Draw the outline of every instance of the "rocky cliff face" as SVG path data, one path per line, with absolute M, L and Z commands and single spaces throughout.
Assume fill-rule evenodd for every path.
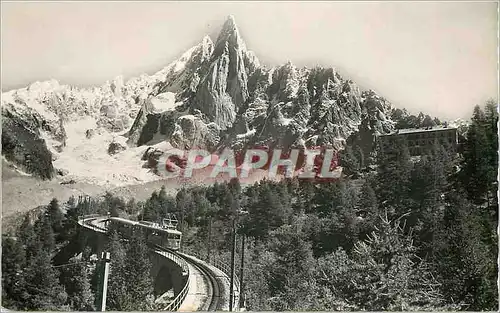
M 34 84 L 27 88 L 2 94 L 2 114 L 4 118 L 2 142 L 6 156 L 16 163 L 26 163 L 21 155 L 29 155 L 35 159 L 47 159 L 47 171 L 51 172 L 52 160 L 67 160 L 69 151 L 81 154 L 82 147 L 71 138 L 82 135 L 87 145 L 101 145 L 105 140 L 106 157 L 118 159 L 122 156 L 143 155 L 145 148 L 136 152 L 137 147 L 165 144 L 182 149 L 196 147 L 214 150 L 227 146 L 239 148 L 255 145 L 263 145 L 284 147 L 329 146 L 342 150 L 346 139 L 360 133 L 367 152 L 375 133 L 390 132 L 394 126 L 389 117 L 393 109 L 387 101 L 372 91 L 363 92 L 353 81 L 345 79 L 333 68 L 298 68 L 291 62 L 271 68 L 261 66 L 255 54 L 247 49 L 233 17 L 228 17 L 215 43 L 207 36 L 197 45 L 186 52 L 177 60 L 153 75 L 142 75 L 125 82 L 118 78 L 99 87 L 84 89 L 60 85 L 54 81 Z M 119 149 L 108 155 L 108 144 L 121 141 Z M 16 134 L 20 134 L 36 143 L 15 141 Z M 32 152 L 31 147 L 45 147 Z M 65 144 L 67 137 L 70 141 L 69 146 Z
M 360 89 L 354 82 L 342 78 L 334 68 L 296 68 L 291 62 L 269 69 L 260 65 L 256 56 L 247 49 L 233 18 L 228 17 L 214 45 L 206 37 L 202 43 L 183 55 L 186 65 L 176 76 L 167 75 L 150 97 L 155 97 L 158 93 L 169 91 L 178 93 L 176 99 L 182 103 L 188 114 L 197 116 L 197 128 L 185 126 L 186 123 L 175 122 L 175 141 L 170 133 L 163 137 L 175 146 L 183 147 L 197 135 L 192 133 L 194 129 L 200 129 L 203 122 L 209 128 L 210 138 L 220 138 L 219 146 L 242 146 L 250 144 L 262 144 L 288 146 L 330 145 L 341 149 L 346 138 L 357 130 L 363 119 L 382 120 L 385 128 L 378 127 L 378 131 L 388 131 L 392 126 L 386 116 L 391 110 L 380 97 L 370 96 L 370 103 L 366 102 L 368 98 L 362 96 Z M 161 116 L 172 113 L 161 112 L 148 122 L 144 114 L 139 115 L 130 137 L 136 140 L 138 132 L 148 134 L 145 138 L 153 138 L 157 133 Z M 214 146 L 214 141 L 197 140 L 195 145 Z M 188 77 L 190 83 L 171 83 L 178 82 L 178 77 Z M 370 108 L 380 101 L 384 102 L 376 108 Z M 185 87 L 175 89 L 172 85 Z M 139 144 L 147 143 L 140 140 Z

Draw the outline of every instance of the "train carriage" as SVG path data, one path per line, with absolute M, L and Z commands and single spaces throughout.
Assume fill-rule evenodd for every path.
M 147 221 L 133 221 L 117 217 L 109 217 L 109 223 L 118 229 L 118 231 L 128 237 L 132 236 L 133 232 L 140 229 L 145 230 L 147 241 L 148 243 L 173 250 L 179 250 L 182 237 L 182 233 L 175 229 L 177 225 L 176 220 L 171 218 L 165 219 L 160 223 L 156 223 Z

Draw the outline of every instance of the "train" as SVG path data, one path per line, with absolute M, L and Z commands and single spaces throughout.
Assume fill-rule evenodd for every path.
M 108 223 L 117 227 L 118 231 L 126 236 L 131 236 L 133 231 L 141 228 L 146 231 L 146 235 L 148 244 L 162 248 L 173 250 L 179 250 L 181 245 L 182 236 L 182 232 L 177 230 L 177 220 L 173 217 L 164 218 L 158 223 L 147 221 L 133 221 L 118 217 L 108 217 Z

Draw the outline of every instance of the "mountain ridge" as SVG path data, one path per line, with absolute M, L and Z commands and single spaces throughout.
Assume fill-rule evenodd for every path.
M 7 159 L 28 169 L 26 155 L 33 159 L 51 159 L 55 169 L 33 174 L 46 178 L 53 178 L 52 172 L 67 172 L 70 178 L 122 184 L 159 179 L 140 161 L 146 146 L 158 152 L 149 155 L 157 159 L 169 147 L 185 149 L 200 147 L 215 151 L 223 146 L 242 150 L 253 145 L 267 145 L 271 147 L 292 147 L 329 146 L 341 150 L 350 136 L 360 131 L 361 125 L 367 135 L 365 151 L 371 153 L 375 134 L 393 131 L 395 122 L 390 119 L 394 109 L 388 101 L 372 90 L 363 91 L 352 80 L 343 78 L 334 67 L 296 67 L 291 61 L 272 67 L 261 65 L 256 55 L 247 48 L 233 17 L 229 15 L 214 43 L 208 36 L 163 68 L 151 75 L 143 74 L 124 81 L 123 76 L 118 76 L 100 86 L 85 88 L 61 85 L 57 81 L 35 82 L 27 87 L 2 93 L 2 117 L 9 122 L 3 128 L 2 143 L 10 143 L 3 152 Z M 44 141 L 45 148 L 32 149 L 26 143 L 15 139 L 14 125 L 21 126 L 36 142 Z M 91 161 L 92 157 L 99 159 L 106 166 L 122 163 L 127 167 L 97 177 L 101 165 Z M 84 163 L 95 170 L 83 173 L 78 167 Z

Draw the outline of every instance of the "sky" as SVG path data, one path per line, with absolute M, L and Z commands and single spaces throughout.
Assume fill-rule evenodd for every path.
M 437 117 L 449 119 L 470 117 L 474 105 L 484 103 L 488 98 L 498 99 L 497 6 L 495 2 L 225 2 L 1 2 L 2 91 L 23 87 L 38 80 L 58 79 L 61 83 L 82 86 L 100 85 L 120 74 L 127 78 L 145 73 L 152 74 L 174 60 L 208 34 L 214 41 L 220 28 L 229 14 L 233 15 L 247 47 L 255 52 L 262 64 L 273 66 L 285 63 L 289 60 L 297 66 L 311 66 L 319 65 L 335 67 L 344 76 L 352 79 L 364 89 L 374 89 L 397 107 L 406 108 L 413 113 L 423 112 Z

